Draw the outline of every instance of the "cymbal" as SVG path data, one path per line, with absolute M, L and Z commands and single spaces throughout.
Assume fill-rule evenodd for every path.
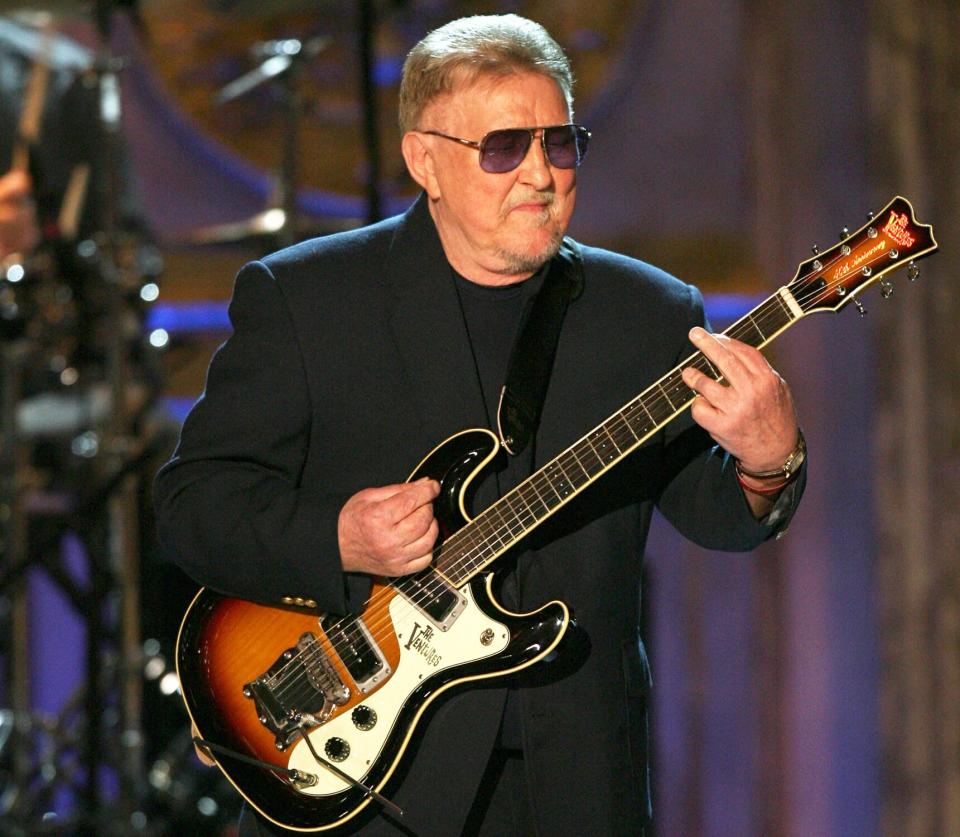
M 236 243 L 263 236 L 276 234 L 284 228 L 286 221 L 286 212 L 280 208 L 273 208 L 264 211 L 248 219 L 203 227 L 187 235 L 183 240 L 188 243 L 199 244 L 211 244 Z
M 42 27 L 47 26 L 52 16 L 44 12 L 32 12 L 12 15 L 8 18 L 0 17 L 0 45 L 16 52 L 35 62 L 46 64 L 55 69 L 83 71 L 91 66 L 93 57 L 91 51 L 75 41 L 57 32 L 45 32 Z M 0 1 L 0 13 L 8 9 L 8 5 Z
M 286 213 L 284 209 L 276 207 L 261 212 L 248 219 L 203 227 L 176 238 L 172 243 L 194 245 L 239 244 L 278 235 L 286 228 Z M 323 219 L 304 220 L 297 225 L 298 239 L 326 233 L 355 228 L 363 222 L 358 218 Z

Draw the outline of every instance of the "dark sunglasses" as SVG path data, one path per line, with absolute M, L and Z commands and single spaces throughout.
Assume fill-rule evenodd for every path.
M 482 170 L 489 173 L 505 173 L 516 169 L 525 159 L 536 133 L 541 132 L 540 140 L 547 160 L 556 168 L 573 169 L 580 165 L 586 154 L 591 134 L 585 127 L 573 123 L 539 128 L 515 128 L 495 130 L 485 135 L 479 142 L 463 139 L 427 129 L 423 133 L 448 139 L 479 150 L 479 163 Z

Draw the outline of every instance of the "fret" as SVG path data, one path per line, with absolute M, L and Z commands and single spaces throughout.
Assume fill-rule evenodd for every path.
M 710 375 L 715 380 L 719 382 L 723 380 L 723 375 L 716 370 L 716 369 L 706 356 L 701 353 L 698 353 L 690 365 L 695 367 L 706 374 Z M 708 368 L 704 369 L 697 365 L 700 361 Z
M 761 345 L 766 341 L 766 336 L 752 316 L 748 314 L 737 324 L 743 328 L 739 329 L 735 338 L 756 348 Z M 751 329 L 753 333 L 748 333 Z
M 625 419 L 630 427 L 631 431 L 638 441 L 646 437 L 655 427 L 655 423 L 647 410 L 640 402 L 635 402 L 624 409 Z
M 505 505 L 514 512 L 514 518 L 520 527 L 519 535 L 514 536 L 514 540 L 534 526 L 549 513 L 551 507 L 544 501 L 534 485 L 531 477 L 506 494 L 496 505 Z M 523 511 L 522 515 L 517 513 L 514 507 L 515 502 L 519 503 Z M 531 504 L 530 499 L 540 506 L 540 511 Z
M 530 477 L 529 481 L 544 501 L 544 505 L 551 510 L 561 503 L 562 498 L 547 477 L 542 468 L 541 470 Z
M 505 503 L 510 509 L 521 528 L 524 530 L 531 528 L 538 520 L 538 516 L 531 508 L 524 498 L 521 490 L 524 486 L 520 485 L 503 497 L 501 502 Z
M 782 298 L 780 294 L 776 294 L 771 299 L 776 302 L 781 310 L 783 317 L 780 324 L 783 325 L 788 323 L 797 318 L 802 314 L 796 314 L 790 307 L 786 300 Z M 782 292 L 787 292 L 785 288 Z
M 695 394 L 683 381 L 681 375 L 681 371 L 675 370 L 661 380 L 661 389 L 671 394 L 673 398 L 668 398 L 675 413 L 689 401 L 693 398 Z M 665 382 L 668 388 L 663 387 Z
M 591 447 L 597 455 L 602 467 L 615 459 L 620 452 L 613 439 L 603 426 L 588 434 L 587 440 Z
M 496 551 L 495 546 L 485 537 L 483 531 L 476 531 L 477 537 L 471 539 L 469 543 L 469 548 L 464 550 L 464 559 L 471 563 L 475 567 L 481 565 L 486 558 L 491 558 Z
M 625 408 L 623 412 L 632 414 L 629 420 L 632 430 L 639 439 L 643 438 L 657 427 L 657 423 L 649 410 L 643 402 L 642 396 L 638 396 Z
M 580 440 L 573 448 L 574 454 L 585 473 L 592 478 L 598 471 L 602 470 L 602 461 L 596 451 L 587 440 Z
M 670 400 L 669 396 L 666 391 L 663 387 L 661 382 L 658 381 L 656 385 L 660 390 L 669 405 L 670 405 L 671 411 L 675 412 L 676 409 Z
M 535 474 L 526 480 L 524 484 L 530 487 L 535 493 L 539 501 L 544 508 L 544 513 L 539 517 L 545 517 L 552 507 L 548 502 L 541 491 L 535 483 L 534 478 L 537 475 Z
M 562 454 L 564 461 L 563 467 L 565 472 L 571 480 L 576 489 L 590 481 L 590 474 L 583 465 L 576 453 L 575 447 L 570 449 L 567 453 Z M 577 469 L 571 478 L 571 471 L 575 468 Z
M 568 496 L 573 493 L 574 487 L 566 476 L 559 464 L 556 459 L 543 468 L 543 470 L 547 478 L 560 498 L 564 499 Z
M 673 406 L 663 393 L 662 385 L 658 382 L 646 391 L 641 397 L 645 399 L 644 404 L 645 408 L 652 417 L 654 421 L 655 426 L 659 426 L 672 417 L 676 412 Z
M 506 514 L 508 507 L 501 503 L 497 503 L 483 513 L 484 523 L 492 529 L 490 540 L 498 540 L 501 546 L 513 541 L 514 535 L 512 524 L 516 523 L 515 516 Z
M 529 478 L 519 485 L 515 490 L 527 505 L 531 513 L 536 520 L 543 519 L 550 509 L 532 483 L 531 478 Z
M 623 415 L 618 412 L 604 424 L 612 429 L 611 435 L 614 439 L 620 451 L 627 447 L 631 446 L 638 440 L 636 435 Z

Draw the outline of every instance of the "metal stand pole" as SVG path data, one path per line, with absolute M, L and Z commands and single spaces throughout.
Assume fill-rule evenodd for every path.
M 379 137 L 377 96 L 373 68 L 375 59 L 374 50 L 374 39 L 376 27 L 376 12 L 373 0 L 359 0 L 359 51 L 361 67 L 361 88 L 364 116 L 364 136 L 367 153 L 368 174 L 366 186 L 367 202 L 367 223 L 374 223 L 382 218 L 382 206 L 380 186 L 381 176 L 381 159 Z
M 2 352 L 2 375 L 0 379 L 0 514 L 0 532 L 4 569 L 26 563 L 27 539 L 27 524 L 23 500 L 26 483 L 28 453 L 18 434 L 16 409 L 20 399 L 22 367 L 28 349 L 22 341 L 16 340 L 4 346 Z M 29 744 L 24 735 L 19 720 L 25 717 L 30 708 L 28 606 L 26 595 L 26 578 L 21 575 L 12 580 L 6 591 L 0 588 L 0 608 L 7 618 L 0 621 L 0 629 L 7 638 L 6 661 L 9 687 L 6 699 L 12 711 L 11 750 L 11 771 L 15 788 L 22 787 L 28 773 L 30 764 Z M 2 621 L 9 623 L 4 630 Z

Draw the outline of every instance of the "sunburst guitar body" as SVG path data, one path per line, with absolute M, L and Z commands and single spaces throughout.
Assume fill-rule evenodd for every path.
M 535 663 L 555 650 L 572 619 L 565 605 L 555 601 L 528 615 L 513 614 L 501 608 L 492 595 L 493 575 L 477 575 L 457 589 L 435 567 L 404 579 L 375 581 L 366 607 L 359 615 L 331 617 L 293 605 L 290 609 L 265 606 L 202 589 L 191 604 L 179 632 L 177 664 L 184 698 L 199 736 L 248 759 L 212 752 L 219 767 L 251 805 L 270 820 L 287 828 L 317 831 L 340 825 L 363 809 L 390 778 L 402 758 L 425 710 L 438 695 L 458 684 L 504 675 Z M 411 475 L 410 481 L 426 476 L 439 480 L 442 489 L 435 510 L 446 543 L 465 525 L 464 495 L 498 450 L 498 438 L 480 428 L 455 435 L 431 453 Z M 309 778 L 307 782 L 291 782 L 287 771 L 292 769 Z M 273 773 L 256 762 L 267 762 L 279 769 Z

